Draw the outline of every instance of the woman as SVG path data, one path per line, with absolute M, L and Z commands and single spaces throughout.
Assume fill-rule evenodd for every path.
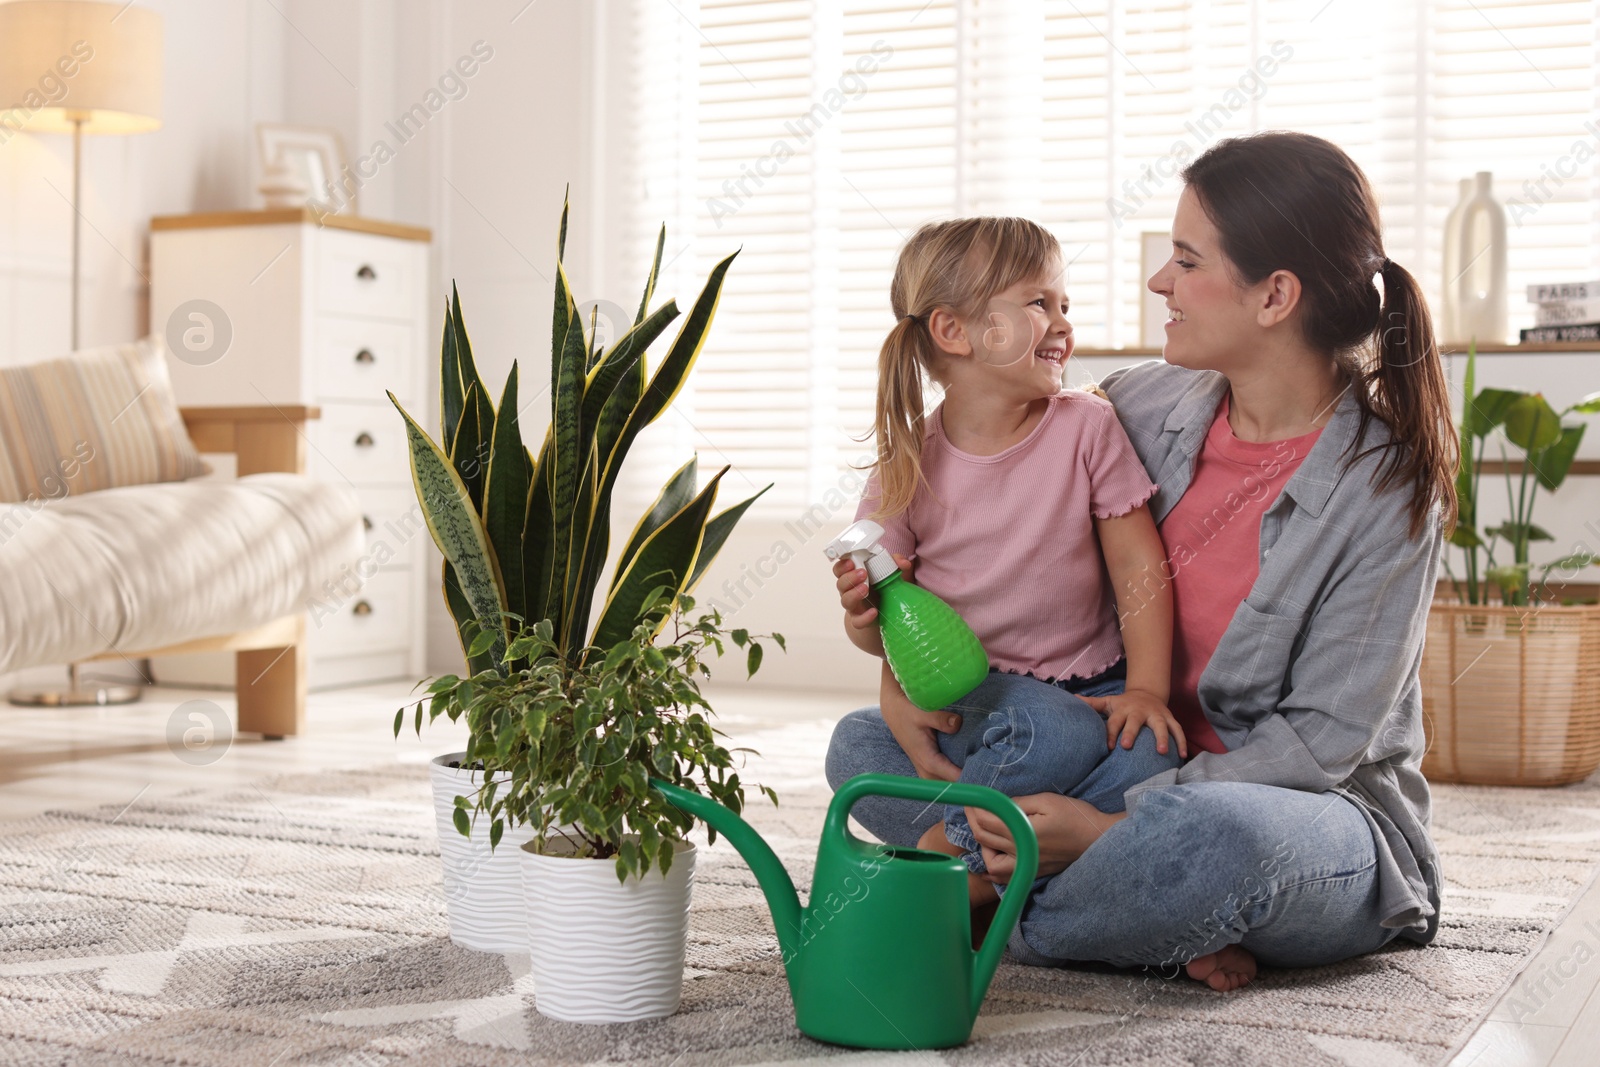
M 1456 448 L 1445 382 L 1425 303 L 1414 277 L 1383 254 L 1378 208 L 1362 171 L 1333 143 L 1300 133 L 1270 133 L 1219 142 L 1185 169 L 1170 261 L 1148 282 L 1171 309 L 1164 358 L 1117 371 L 1102 383 L 1158 492 L 1150 502 L 1169 558 L 1149 582 L 1172 584 L 1175 608 L 1172 709 L 1189 738 L 1193 759 L 1127 790 L 1124 811 L 1104 811 L 1075 797 L 1045 794 L 1016 798 L 1039 834 L 1042 875 L 1010 945 L 1014 956 L 1039 966 L 1072 960 L 1176 967 L 1222 991 L 1246 984 L 1260 962 L 1285 967 L 1321 965 L 1375 950 L 1397 936 L 1427 944 L 1437 933 L 1440 873 L 1429 831 L 1429 793 L 1421 772 L 1420 654 L 1445 528 L 1454 519 Z M 957 769 L 940 754 L 932 732 L 958 729 L 959 714 L 920 712 L 905 700 L 886 671 L 882 706 L 850 713 L 835 730 L 826 768 L 832 785 L 869 770 L 954 780 Z M 939 808 L 876 797 L 856 805 L 855 817 L 886 842 L 912 845 L 939 817 Z M 1010 837 L 995 817 L 970 809 L 969 817 L 995 881 L 1010 873 Z M 836 570 L 847 609 L 866 593 L 850 571 Z M 1103 714 L 1116 711 L 1115 696 L 1091 700 Z

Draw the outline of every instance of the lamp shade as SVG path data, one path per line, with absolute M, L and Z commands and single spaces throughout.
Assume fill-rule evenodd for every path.
M 74 121 L 81 121 L 83 133 L 136 133 L 160 128 L 162 95 L 162 19 L 154 11 L 122 4 L 84 0 L 15 0 L 0 4 L 0 143 L 15 132 L 72 132 Z

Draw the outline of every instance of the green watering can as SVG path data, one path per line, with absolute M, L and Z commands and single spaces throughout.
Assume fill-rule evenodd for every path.
M 748 823 L 712 799 L 656 780 L 651 783 L 673 804 L 706 822 L 738 849 L 758 879 L 771 909 L 800 1030 L 815 1039 L 843 1046 L 895 1050 L 943 1048 L 965 1043 L 1037 871 L 1038 850 L 1035 832 L 1015 802 L 992 788 L 881 774 L 863 774 L 850 779 L 837 791 L 828 810 L 818 853 L 809 905 L 802 908 L 794 883 L 773 851 Z M 937 852 L 864 842 L 849 833 L 845 821 L 855 801 L 869 795 L 978 807 L 1000 816 L 1016 842 L 1015 892 L 1005 893 L 980 949 L 972 950 L 967 868 L 957 858 Z

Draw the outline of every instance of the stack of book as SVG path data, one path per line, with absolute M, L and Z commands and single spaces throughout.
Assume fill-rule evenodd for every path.
M 1519 331 L 1523 344 L 1569 341 L 1600 341 L 1600 279 L 1595 281 L 1530 285 L 1527 290 L 1528 300 L 1535 305 L 1535 327 Z

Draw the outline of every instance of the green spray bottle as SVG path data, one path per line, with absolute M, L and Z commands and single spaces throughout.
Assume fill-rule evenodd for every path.
M 934 594 L 906 580 L 891 555 L 880 543 L 884 530 L 878 523 L 864 519 L 853 524 L 823 550 L 830 559 L 848 558 L 866 571 L 875 597 L 886 660 L 910 702 L 927 712 L 941 709 L 966 696 L 984 680 L 989 672 L 988 658 L 974 632 L 947 603 Z

